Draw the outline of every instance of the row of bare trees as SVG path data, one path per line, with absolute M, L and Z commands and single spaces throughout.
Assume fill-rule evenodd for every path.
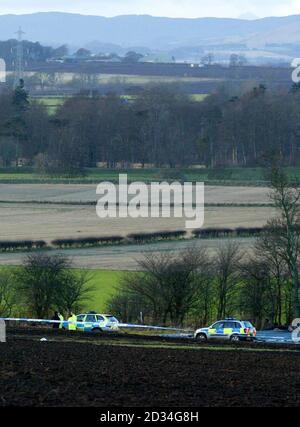
M 141 273 L 133 277 L 129 274 L 122 281 L 119 293 L 110 300 L 109 308 L 128 321 L 133 321 L 142 311 L 146 318 L 164 324 L 170 322 L 175 325 L 197 322 L 203 324 L 229 316 L 242 316 L 251 320 L 259 327 L 266 325 L 289 325 L 293 319 L 300 317 L 299 293 L 300 283 L 300 188 L 289 181 L 280 167 L 272 166 L 269 175 L 271 191 L 270 196 L 278 212 L 277 217 L 270 219 L 264 231 L 256 240 L 252 248 L 245 253 L 234 240 L 220 246 L 214 254 L 209 253 L 206 249 L 194 247 L 177 253 L 168 253 L 161 255 L 147 254 L 139 264 Z
M 158 254 L 147 254 L 139 264 L 141 272 L 133 274 L 127 274 L 123 277 L 118 291 L 108 303 L 108 309 L 123 320 L 134 322 L 140 319 L 142 311 L 144 320 L 156 323 L 178 325 L 207 324 L 211 321 L 228 316 L 241 316 L 251 320 L 258 326 L 289 324 L 297 313 L 293 310 L 299 306 L 295 301 L 294 280 L 290 275 L 288 263 L 278 253 L 276 249 L 277 241 L 268 233 L 274 233 L 271 228 L 258 238 L 254 248 L 246 253 L 235 241 L 229 241 L 220 246 L 214 255 L 206 249 L 193 247 L 180 252 Z M 72 270 L 70 260 L 62 256 L 38 254 L 28 256 L 22 267 L 15 269 L 6 269 L 0 271 L 0 315 L 10 316 L 14 312 L 30 314 L 42 318 L 47 318 L 53 309 L 57 309 L 64 313 L 80 310 L 90 299 L 93 288 L 89 283 L 91 278 L 88 273 Z
M 99 161 L 111 167 L 136 163 L 158 166 L 185 167 L 195 163 L 204 164 L 210 167 L 223 166 L 251 166 L 260 165 L 272 152 L 280 155 L 285 165 L 298 165 L 300 160 L 299 153 L 300 134 L 299 129 L 299 119 L 300 115 L 299 102 L 300 90 L 296 88 L 290 92 L 272 92 L 261 86 L 233 96 L 232 91 L 228 89 L 223 89 L 199 102 L 183 93 L 178 87 L 171 85 L 146 86 L 139 95 L 130 99 L 111 94 L 104 96 L 94 95 L 88 96 L 83 94 L 70 98 L 53 114 L 49 115 L 45 106 L 29 100 L 24 87 L 18 87 L 14 93 L 5 92 L 0 95 L 0 156 L 4 165 L 8 165 L 17 157 L 27 158 L 42 171 L 56 173 L 77 173 L 88 167 L 94 167 Z
M 134 322 L 140 319 L 142 312 L 144 321 L 177 326 L 186 324 L 190 325 L 197 324 L 207 325 L 217 319 L 222 319 L 229 316 L 241 316 L 253 321 L 259 327 L 271 325 L 288 325 L 293 320 L 292 285 L 286 269 L 275 270 L 268 262 L 268 257 L 263 248 L 266 236 L 257 239 L 256 247 L 246 253 L 236 242 L 229 242 L 220 246 L 214 255 L 205 249 L 194 247 L 182 251 L 160 255 L 152 254 L 147 254 L 139 264 L 142 273 L 128 274 L 122 279 L 118 293 L 109 301 L 108 308 L 125 321 Z

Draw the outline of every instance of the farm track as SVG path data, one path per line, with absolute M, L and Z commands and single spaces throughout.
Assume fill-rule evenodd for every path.
M 0 406 L 113 406 L 128 407 L 133 406 L 184 407 L 221 406 L 300 406 L 300 371 L 298 351 L 284 351 L 281 346 L 254 345 L 258 351 L 248 351 L 250 344 L 245 344 L 232 347 L 230 345 L 198 346 L 198 351 L 194 350 L 192 342 L 177 342 L 176 349 L 169 339 L 134 336 L 94 336 L 76 333 L 71 337 L 66 333 L 43 329 L 17 329 L 8 331 L 8 343 L 0 345 Z M 49 342 L 39 342 L 40 337 L 48 337 Z

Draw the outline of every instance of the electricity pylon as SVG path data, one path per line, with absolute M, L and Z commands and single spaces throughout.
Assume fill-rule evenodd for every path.
M 23 32 L 21 27 L 19 27 L 19 29 L 16 33 L 18 36 L 18 41 L 17 45 L 16 50 L 14 65 L 14 87 L 17 87 L 22 79 L 24 78 L 24 61 L 23 40 L 23 36 L 26 32 Z

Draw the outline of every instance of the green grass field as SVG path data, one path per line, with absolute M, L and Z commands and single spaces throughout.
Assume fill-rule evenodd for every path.
M 67 96 L 37 96 L 32 98 L 32 100 L 34 100 L 42 104 L 47 108 L 49 115 L 54 115 L 59 107 L 63 105 L 68 98 Z M 192 100 L 196 101 L 197 102 L 201 102 L 209 95 L 205 94 L 195 94 L 190 96 Z M 137 97 L 135 95 L 121 95 L 121 98 L 134 101 L 133 100 Z M 146 84 L 144 83 L 149 83 L 148 79 L 147 81 L 140 79 L 142 80 L 138 82 L 141 84 L 141 83 Z
M 191 95 L 191 97 L 194 101 L 201 102 L 210 95 L 204 94 L 193 94 L 195 95 Z
M 88 299 L 84 304 L 83 311 L 95 311 L 99 313 L 104 313 L 106 310 L 106 305 L 109 299 L 117 292 L 120 279 L 121 279 L 124 274 L 136 274 L 132 272 L 130 273 L 120 271 L 88 270 L 90 278 L 88 285 L 93 287 L 94 289 L 90 294 Z M 11 269 L 15 267 L 7 266 L 9 267 L 0 267 L 0 270 Z
M 59 107 L 63 105 L 67 99 L 67 97 L 59 97 L 41 96 L 37 97 L 31 98 L 41 104 L 43 104 L 47 109 L 49 115 L 54 115 Z
M 140 181 L 148 183 L 154 181 L 161 181 L 165 180 L 172 181 L 179 180 L 204 182 L 208 184 L 245 185 L 251 185 L 262 184 L 266 180 L 263 168 L 228 168 L 212 169 L 208 168 L 198 169 L 137 169 L 117 170 L 90 168 L 86 170 L 84 176 L 73 177 L 43 176 L 35 173 L 33 169 L 24 167 L 17 169 L 6 169 L 0 168 L 0 183 L 13 183 L 18 184 L 33 183 L 40 184 L 47 183 L 98 184 L 99 182 L 108 180 L 114 182 L 118 181 L 120 173 L 127 173 L 129 182 L 136 181 Z M 298 182 L 300 181 L 300 167 L 286 168 L 287 175 L 292 179 Z
M 85 310 L 90 311 L 92 310 L 97 312 L 102 313 L 106 311 L 106 304 L 110 297 L 114 295 L 118 288 L 119 281 L 124 274 L 124 272 L 116 271 L 110 271 L 94 270 L 90 271 L 91 279 L 88 285 L 92 285 L 95 289 L 91 294 L 91 299 L 85 303 Z

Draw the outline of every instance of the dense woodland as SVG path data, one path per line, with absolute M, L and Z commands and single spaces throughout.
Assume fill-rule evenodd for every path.
M 238 95 L 222 88 L 216 93 L 199 102 L 181 92 L 177 87 L 170 85 L 147 86 L 142 93 L 133 98 L 124 99 L 114 94 L 100 95 L 83 93 L 68 99 L 52 116 L 42 104 L 30 99 L 22 82 L 14 91 L 3 90 L 0 96 L 0 155 L 3 166 L 9 166 L 18 158 L 24 158 L 44 173 L 67 174 L 81 173 L 86 167 L 95 167 L 99 161 L 112 168 L 121 163 L 126 167 L 134 163 L 145 165 L 150 164 L 157 167 L 188 167 L 194 164 L 200 164 L 209 167 L 244 166 L 255 166 L 263 164 L 267 158 L 276 154 L 282 160 L 282 164 L 291 166 L 300 164 L 300 90 L 296 85 L 288 92 L 274 92 L 261 85 Z

